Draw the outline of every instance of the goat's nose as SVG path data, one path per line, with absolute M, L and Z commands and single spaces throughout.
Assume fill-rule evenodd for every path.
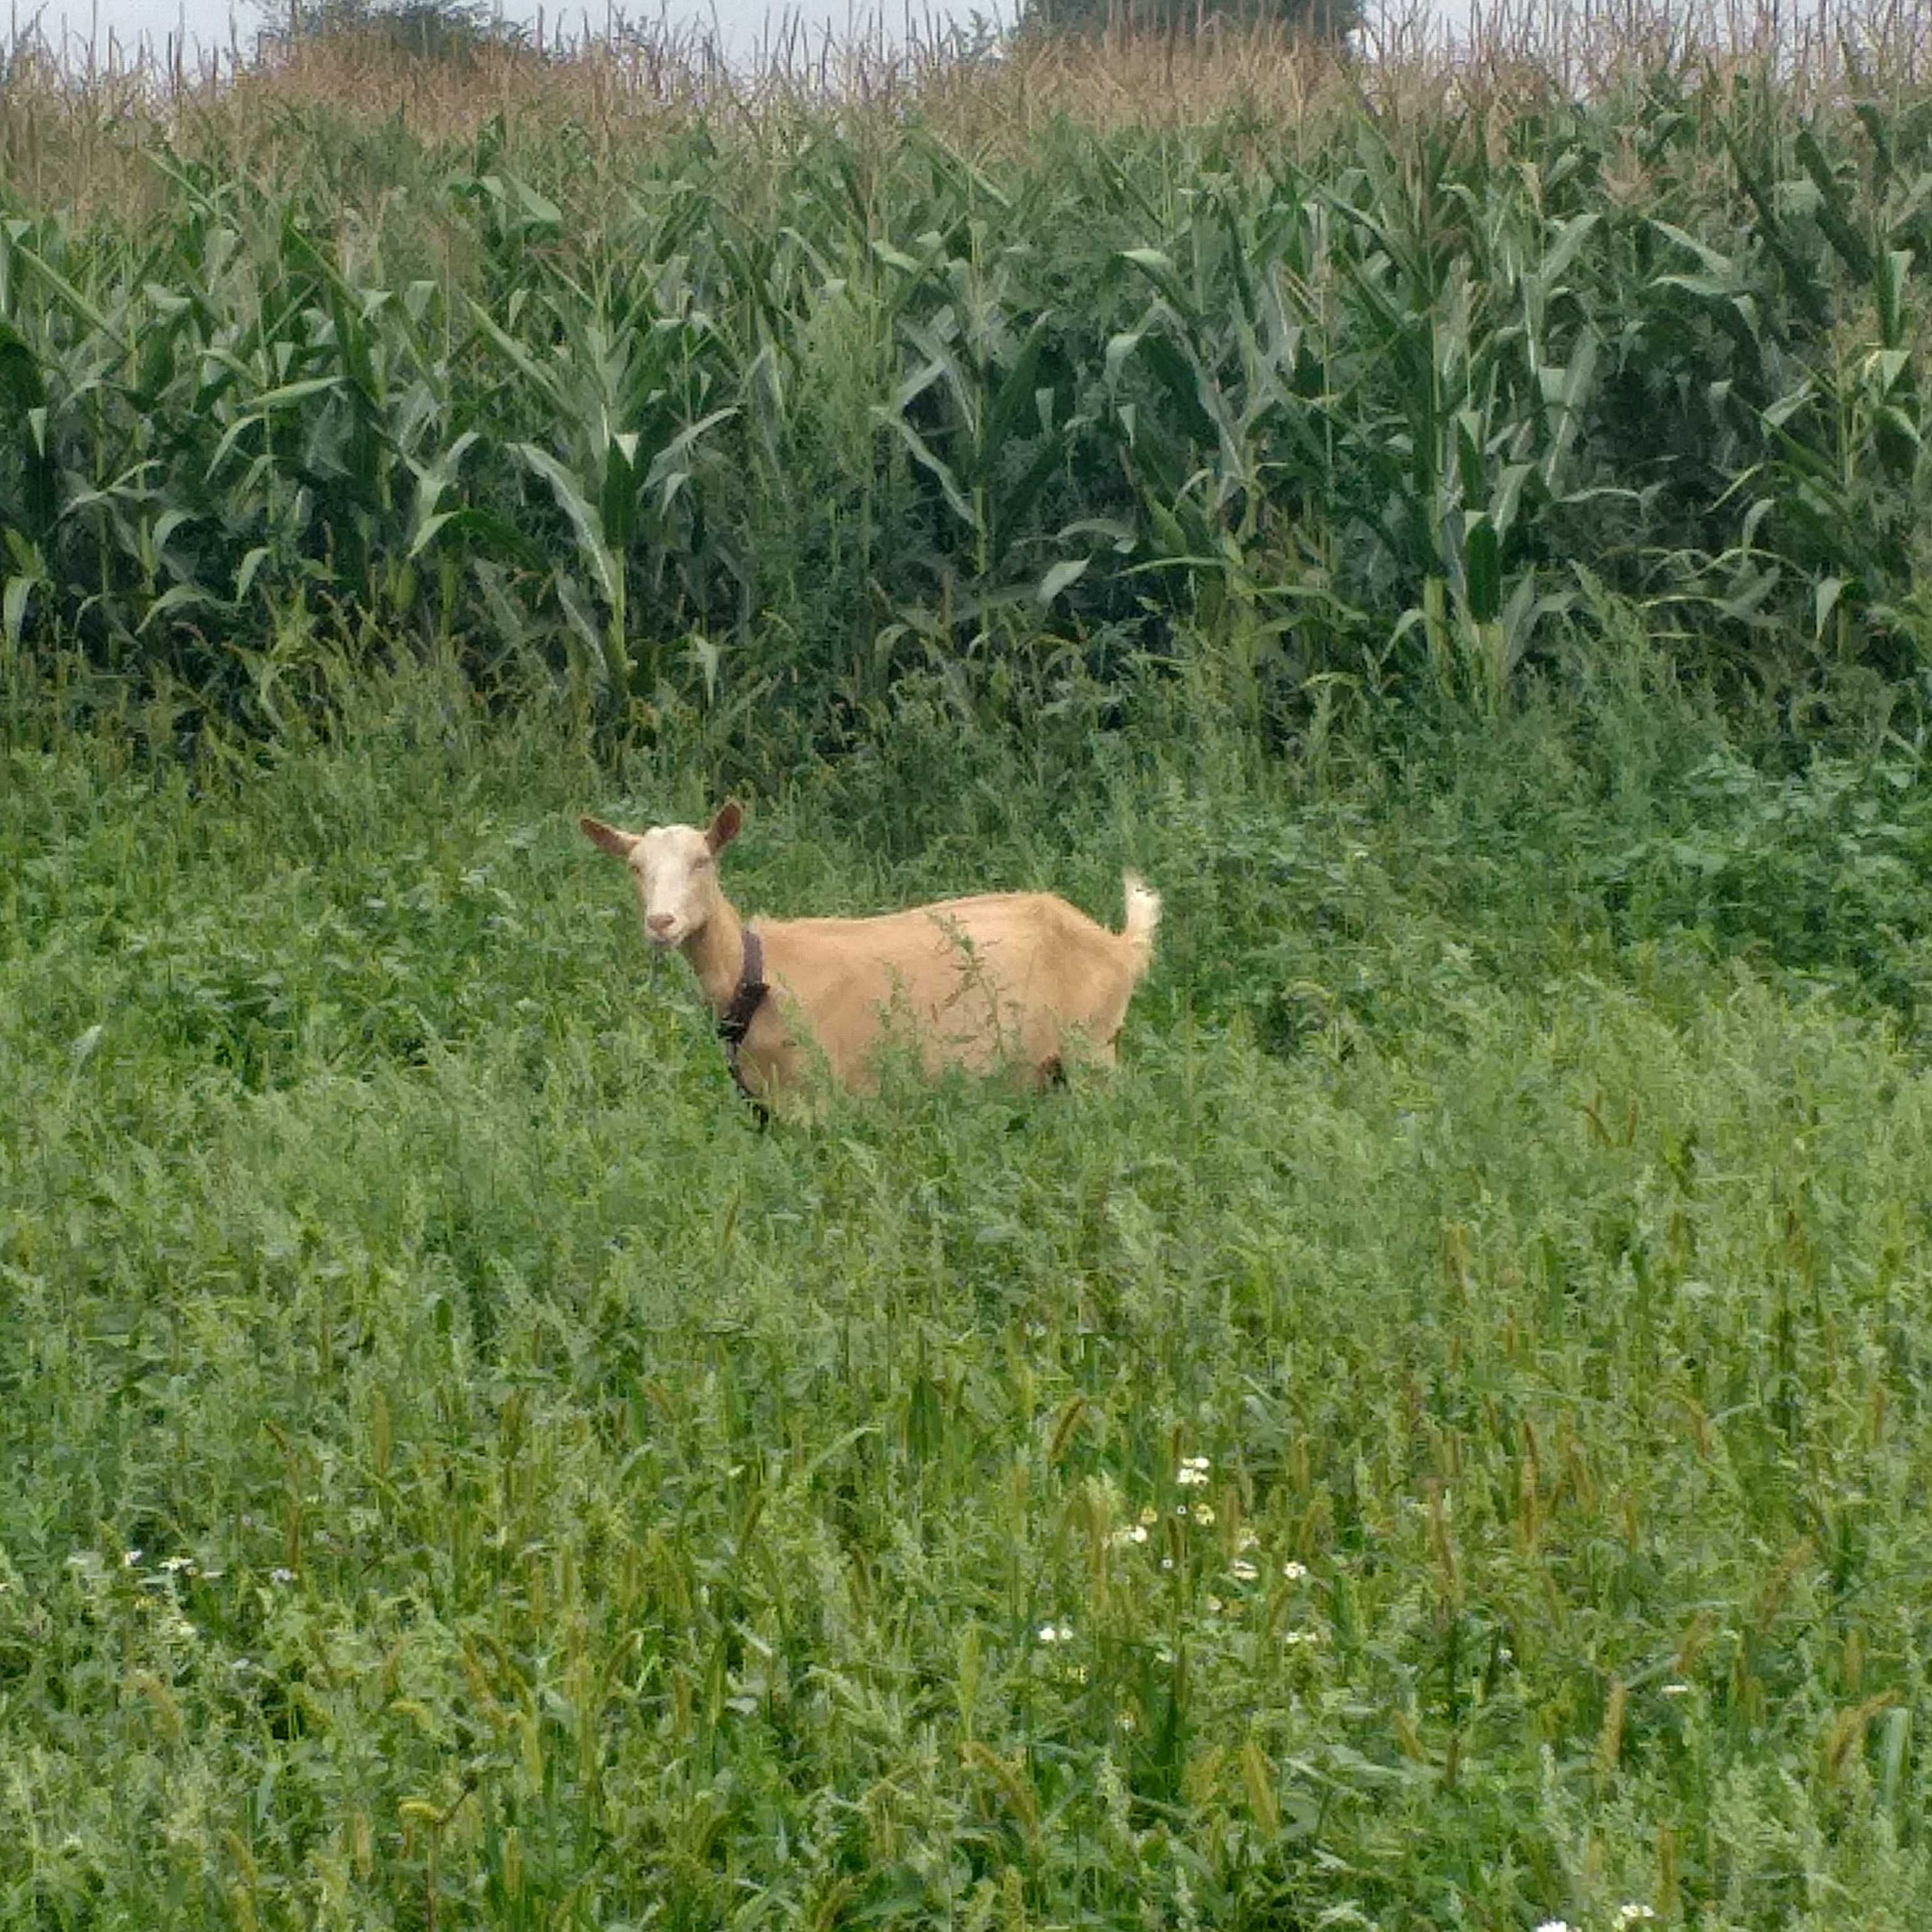
M 657 913 L 648 915 L 646 923 L 650 932 L 654 934 L 661 936 L 668 934 L 674 922 L 674 916 L 667 913 Z

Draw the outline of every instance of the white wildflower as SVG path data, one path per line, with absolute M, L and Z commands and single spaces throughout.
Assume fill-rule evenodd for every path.
M 278 1565 L 269 1571 L 270 1581 L 278 1585 L 283 1586 L 292 1585 L 296 1580 L 296 1574 L 292 1569 Z
M 1304 1580 L 1308 1574 L 1306 1566 L 1298 1562 L 1292 1560 L 1283 1564 L 1282 1574 L 1285 1579 L 1292 1582 Z
M 1050 1621 L 1040 1626 L 1037 1634 L 1039 1642 L 1044 1645 L 1072 1641 L 1076 1633 L 1070 1623 L 1062 1622 L 1057 1625 Z
M 1185 1459 L 1176 1473 L 1175 1480 L 1178 1485 L 1186 1487 L 1207 1486 L 1211 1480 L 1208 1460 L 1205 1457 Z
M 1256 1580 L 1259 1574 L 1257 1567 L 1252 1562 L 1244 1558 L 1238 1558 L 1230 1564 L 1230 1574 L 1237 1581 L 1245 1583 Z
M 1552 1919 L 1541 1922 L 1535 1929 L 1535 1932 L 1573 1932 L 1573 1929 L 1565 1920 Z
M 1219 1597 L 1210 1594 L 1206 1600 L 1206 1606 L 1210 1615 L 1220 1615 L 1224 1608 L 1223 1602 Z
M 1637 1924 L 1655 1920 L 1657 1914 L 1652 1907 L 1640 1902 L 1631 1901 L 1621 1905 L 1616 1913 L 1614 1922 L 1619 1931 Z
M 1660 1694 L 1670 1697 L 1677 1697 L 1688 1694 L 1691 1687 L 1686 1682 L 1670 1682 L 1661 1686 Z
M 1203 1503 L 1196 1505 L 1193 1512 L 1194 1521 L 1202 1525 L 1210 1525 L 1215 1521 L 1215 1512 L 1210 1505 Z
M 143 1552 L 140 1547 L 135 1547 L 124 1550 L 122 1558 L 122 1568 L 132 1568 L 138 1566 L 142 1559 Z

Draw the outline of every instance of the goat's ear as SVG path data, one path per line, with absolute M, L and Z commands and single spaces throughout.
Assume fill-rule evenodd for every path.
M 728 800 L 718 812 L 705 833 L 707 848 L 715 856 L 739 836 L 743 818 L 742 808 L 736 800 Z
M 594 818 L 586 815 L 580 818 L 580 826 L 586 836 L 606 853 L 620 860 L 627 860 L 637 841 L 635 836 Z

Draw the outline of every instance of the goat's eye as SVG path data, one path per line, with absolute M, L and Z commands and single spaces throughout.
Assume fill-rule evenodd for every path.
M 710 867 L 713 862 L 712 856 L 707 854 L 698 856 L 694 862 L 694 868 L 701 869 Z

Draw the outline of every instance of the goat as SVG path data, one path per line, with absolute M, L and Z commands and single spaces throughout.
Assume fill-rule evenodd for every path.
M 980 1073 L 1008 1064 L 1042 1086 L 1058 1078 L 1076 1047 L 1111 1065 L 1130 998 L 1150 963 L 1161 907 L 1160 896 L 1127 874 L 1124 929 L 1112 933 L 1058 896 L 1041 892 L 992 894 L 946 900 L 872 917 L 744 921 L 719 884 L 716 862 L 742 828 L 741 807 L 728 801 L 705 829 L 678 824 L 629 832 L 586 815 L 579 821 L 586 837 L 630 868 L 651 945 L 683 952 L 719 1025 L 739 1085 L 759 1106 L 802 1084 L 818 1054 L 837 1083 L 861 1094 L 875 1086 L 877 1050 L 902 1016 L 928 1076 L 952 1064 Z

